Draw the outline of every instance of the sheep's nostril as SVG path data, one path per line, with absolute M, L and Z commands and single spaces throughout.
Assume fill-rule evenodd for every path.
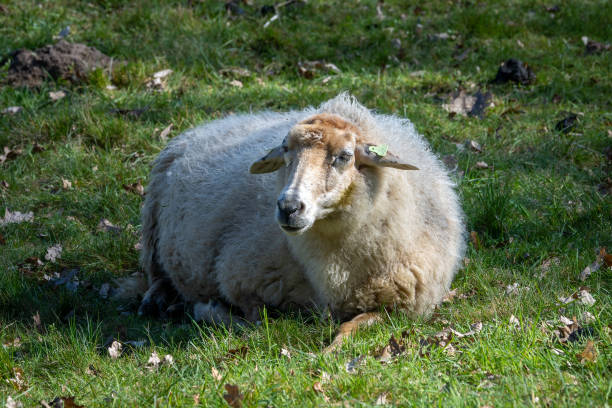
M 304 207 L 304 203 L 299 200 L 294 200 L 282 199 L 277 201 L 277 205 L 280 211 L 284 213 L 288 216 L 302 211 Z

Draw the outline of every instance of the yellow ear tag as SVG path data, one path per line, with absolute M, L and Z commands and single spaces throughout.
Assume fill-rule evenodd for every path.
M 384 157 L 387 153 L 388 149 L 388 145 L 384 144 L 380 145 L 377 145 L 379 146 L 373 145 L 369 146 L 369 151 L 372 152 L 381 157 Z

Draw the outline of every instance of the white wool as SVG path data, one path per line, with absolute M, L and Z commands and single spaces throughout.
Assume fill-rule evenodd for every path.
M 207 303 L 218 299 L 241 309 L 248 316 L 257 316 L 257 308 L 263 305 L 278 307 L 329 308 L 339 317 L 349 317 L 360 312 L 375 310 L 384 305 L 394 305 L 413 315 L 426 313 L 442 300 L 459 266 L 465 247 L 463 216 L 454 187 L 442 165 L 408 119 L 372 113 L 344 92 L 315 109 L 283 113 L 267 112 L 230 116 L 187 131 L 171 141 L 154 163 L 143 209 L 143 245 L 141 261 L 150 283 L 166 275 L 187 301 Z M 335 114 L 354 124 L 369 140 L 389 145 L 389 150 L 409 163 L 418 167 L 418 171 L 404 171 L 387 168 L 381 170 L 383 191 L 361 192 L 363 205 L 356 205 L 342 242 L 332 242 L 315 231 L 291 237 L 282 232 L 274 218 L 277 196 L 283 186 L 277 173 L 249 175 L 249 166 L 282 141 L 296 123 L 316 113 Z M 367 204 L 375 194 L 387 194 L 384 199 L 376 199 L 374 209 Z M 204 315 L 214 315 L 206 308 Z

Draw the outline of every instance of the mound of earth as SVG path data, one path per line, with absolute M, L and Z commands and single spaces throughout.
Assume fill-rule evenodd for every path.
M 13 52 L 0 63 L 2 65 L 10 61 L 6 82 L 12 86 L 38 87 L 47 79 L 62 79 L 73 83 L 77 83 L 85 79 L 89 71 L 98 68 L 110 68 L 111 58 L 92 47 L 82 44 L 69 42 L 62 40 L 53 45 L 47 45 L 34 51 L 22 49 Z

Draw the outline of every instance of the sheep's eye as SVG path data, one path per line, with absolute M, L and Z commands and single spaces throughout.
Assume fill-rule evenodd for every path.
M 336 157 L 333 162 L 333 165 L 339 167 L 346 165 L 351 159 L 353 155 L 349 152 L 343 152 L 336 156 Z

